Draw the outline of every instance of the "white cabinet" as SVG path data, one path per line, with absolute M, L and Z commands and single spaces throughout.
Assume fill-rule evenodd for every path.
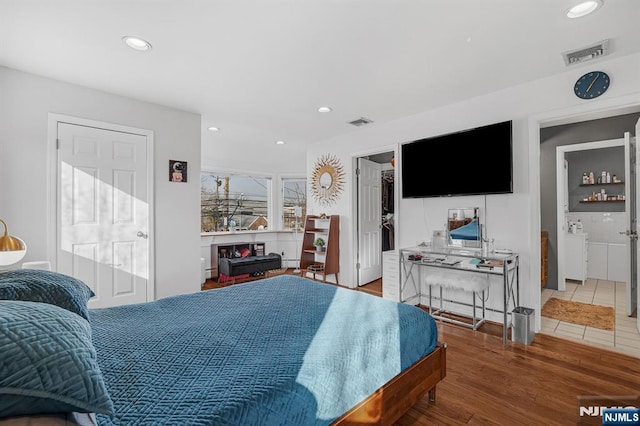
M 588 234 L 585 233 L 571 234 L 566 233 L 565 236 L 565 275 L 566 279 L 578 280 L 584 283 L 587 276 L 587 246 Z
M 629 268 L 629 263 L 627 257 L 627 249 L 625 244 L 616 244 L 610 243 L 608 246 L 608 270 L 607 279 L 613 281 L 627 282 L 627 272 Z
M 617 243 L 588 242 L 588 260 L 587 277 L 597 279 L 626 282 L 629 265 L 626 245 Z
M 382 255 L 382 288 L 383 298 L 389 299 L 395 301 L 400 301 L 400 280 L 399 257 L 399 253 L 393 249 L 388 251 L 384 251 Z
M 608 271 L 608 244 L 599 242 L 587 242 L 588 250 L 588 261 L 587 276 L 590 278 L 606 280 Z

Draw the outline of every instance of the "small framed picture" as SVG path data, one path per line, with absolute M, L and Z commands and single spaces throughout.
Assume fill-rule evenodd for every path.
M 169 180 L 172 182 L 187 182 L 187 161 L 169 160 Z

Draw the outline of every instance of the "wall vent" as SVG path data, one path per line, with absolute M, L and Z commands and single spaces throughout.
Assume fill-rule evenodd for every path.
M 361 117 L 357 119 L 349 122 L 349 124 L 356 126 L 361 126 L 369 124 L 373 122 L 372 120 L 362 117 Z
M 609 54 L 609 40 L 607 39 L 596 43 L 578 50 L 565 52 L 562 54 L 566 66 L 577 64 L 597 58 Z

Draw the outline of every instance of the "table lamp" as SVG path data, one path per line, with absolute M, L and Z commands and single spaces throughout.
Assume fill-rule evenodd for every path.
M 0 222 L 4 227 L 4 235 L 0 237 L 0 268 L 14 264 L 20 261 L 26 255 L 27 249 L 26 244 L 20 238 L 11 236 L 8 233 L 8 228 L 5 222 L 0 218 Z

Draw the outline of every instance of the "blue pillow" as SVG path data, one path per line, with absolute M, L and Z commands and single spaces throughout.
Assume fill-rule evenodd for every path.
M 95 347 L 92 342 L 90 324 L 75 314 L 51 304 L 20 301 L 0 301 L 0 416 L 16 416 L 46 413 L 60 413 L 71 412 L 113 414 L 113 405 L 107 390 L 102 373 L 98 365 Z
M 73 277 L 52 271 L 29 269 L 20 269 L 0 273 L 0 300 L 17 300 L 39 302 L 53 304 L 77 314 L 88 320 L 89 319 L 87 303 L 95 294 L 85 283 Z

